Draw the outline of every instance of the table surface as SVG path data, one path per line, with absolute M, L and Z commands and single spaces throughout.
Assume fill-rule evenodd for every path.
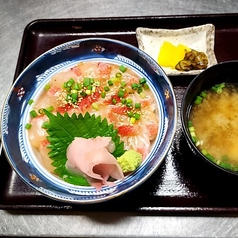
M 164 216 L 151 216 L 126 213 L 100 212 L 50 212 L 52 213 L 12 211 L 0 210 L 0 235 L 5 236 L 37 236 L 60 237 L 168 237 L 234 237 L 238 236 L 238 217 L 220 217 Z M 123 0 L 119 1 L 111 0 L 89 0 L 85 1 L 61 0 L 53 0 L 49 1 L 43 0 L 0 0 L 0 86 L 0 110 L 2 110 L 3 103 L 7 92 L 10 88 L 13 79 L 18 56 L 24 28 L 30 22 L 37 19 L 68 18 L 116 17 L 174 15 L 232 13 L 238 13 L 238 1 L 230 0 L 192 0 L 188 2 L 187 0 L 169 0 L 165 1 L 159 0 Z

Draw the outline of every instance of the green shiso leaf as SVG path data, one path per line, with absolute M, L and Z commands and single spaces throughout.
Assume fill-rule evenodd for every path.
M 111 137 L 115 145 L 115 151 L 112 153 L 116 158 L 124 153 L 124 143 L 120 141 L 117 130 L 114 128 L 112 124 L 108 124 L 108 121 L 105 119 L 102 120 L 100 116 L 96 117 L 87 113 L 83 116 L 82 114 L 76 115 L 75 113 L 70 116 L 66 113 L 62 116 L 59 112 L 55 115 L 48 111 L 44 110 L 45 115 L 49 118 L 49 123 L 46 129 L 48 134 L 47 138 L 50 143 L 48 147 L 50 149 L 49 156 L 52 160 L 52 164 L 55 168 L 55 173 L 59 176 L 65 181 L 72 184 L 76 185 L 87 186 L 89 185 L 87 181 L 83 176 L 70 173 L 65 166 L 67 160 L 66 153 L 67 148 L 71 143 L 75 137 L 90 138 L 94 138 L 98 136 L 105 137 Z

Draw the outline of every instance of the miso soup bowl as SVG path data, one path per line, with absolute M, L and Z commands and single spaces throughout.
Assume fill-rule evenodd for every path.
M 160 66 L 147 54 L 136 47 L 124 42 L 116 40 L 103 38 L 85 38 L 67 42 L 53 48 L 41 55 L 30 64 L 26 68 L 15 81 L 6 98 L 3 109 L 1 121 L 1 138 L 4 150 L 7 160 L 19 177 L 24 182 L 33 189 L 47 197 L 62 202 L 80 204 L 86 204 L 104 202 L 122 195 L 134 189 L 146 181 L 157 169 L 164 159 L 169 149 L 175 134 L 177 122 L 177 106 L 172 84 Z M 99 192 L 93 186 L 78 186 L 71 184 L 65 182 L 50 173 L 40 164 L 32 150 L 25 132 L 25 127 L 29 111 L 29 100 L 37 98 L 38 94 L 52 77 L 55 74 L 65 69 L 86 61 L 94 61 L 98 62 L 103 61 L 120 65 L 122 64 L 132 69 L 140 75 L 146 78 L 147 82 L 154 94 L 159 112 L 159 127 L 157 136 L 152 145 L 150 152 L 138 169 L 121 180 L 116 181 L 114 186 L 104 186 Z
M 238 175 L 238 173 L 222 167 L 220 166 L 203 155 L 193 141 L 190 134 L 188 124 L 190 111 L 197 95 L 198 95 L 204 90 L 208 90 L 213 86 L 224 82 L 227 83 L 238 83 L 237 73 L 238 67 L 238 59 L 233 61 L 229 61 L 220 63 L 210 67 L 205 70 L 196 76 L 191 82 L 188 86 L 183 97 L 181 107 L 181 118 L 182 128 L 186 139 L 189 146 L 193 153 L 205 161 L 212 166 L 224 172 L 231 174 Z

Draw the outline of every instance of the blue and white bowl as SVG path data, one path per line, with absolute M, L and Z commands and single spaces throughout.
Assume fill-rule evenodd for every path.
M 171 84 L 167 76 L 158 64 L 149 56 L 141 50 L 129 44 L 115 40 L 99 38 L 91 38 L 77 40 L 65 43 L 54 48 L 46 52 L 33 61 L 19 76 L 13 85 L 7 96 L 3 109 L 1 120 L 1 134 L 4 151 L 9 162 L 13 169 L 26 184 L 49 198 L 63 202 L 81 204 L 102 202 L 119 196 L 127 192 L 132 190 L 147 180 L 156 170 L 160 165 L 165 157 L 169 149 L 175 134 L 177 121 L 177 107 L 174 92 Z M 99 192 L 93 187 L 78 186 L 67 183 L 47 172 L 38 161 L 29 143 L 24 129 L 29 113 L 29 100 L 36 97 L 42 91 L 45 84 L 50 80 L 53 75 L 66 68 L 73 66 L 80 62 L 89 60 L 104 61 L 119 64 L 124 64 L 131 68 L 143 77 L 145 77 L 156 98 L 159 112 L 159 131 L 148 157 L 136 171 L 125 177 L 124 181 L 116 181 L 115 186 L 110 187 L 104 186 Z

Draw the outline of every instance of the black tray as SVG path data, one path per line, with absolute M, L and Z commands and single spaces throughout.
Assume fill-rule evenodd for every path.
M 77 205 L 67 204 L 52 200 L 45 197 L 24 184 L 10 167 L 2 151 L 0 159 L 0 208 L 8 210 L 34 210 L 55 212 L 60 209 L 74 211 L 93 211 L 136 212 L 141 214 L 204 215 L 215 215 L 238 216 L 238 195 L 237 191 L 238 178 L 215 169 L 191 153 L 183 135 L 179 118 L 175 138 L 169 152 L 160 168 L 143 184 L 131 192 L 120 197 L 104 203 L 88 205 Z M 59 44 L 76 39 L 90 37 L 103 37 L 121 40 L 137 46 L 135 31 L 136 27 L 165 28 L 174 29 L 210 23 L 215 24 L 215 52 L 218 62 L 238 59 L 237 47 L 238 37 L 238 14 L 231 14 L 227 15 L 201 15 L 138 17 L 122 18 L 70 19 L 59 19 L 35 20 L 25 28 L 14 80 L 29 63 L 42 53 Z M 175 91 L 179 109 L 184 91 L 194 76 L 175 76 L 170 78 Z

